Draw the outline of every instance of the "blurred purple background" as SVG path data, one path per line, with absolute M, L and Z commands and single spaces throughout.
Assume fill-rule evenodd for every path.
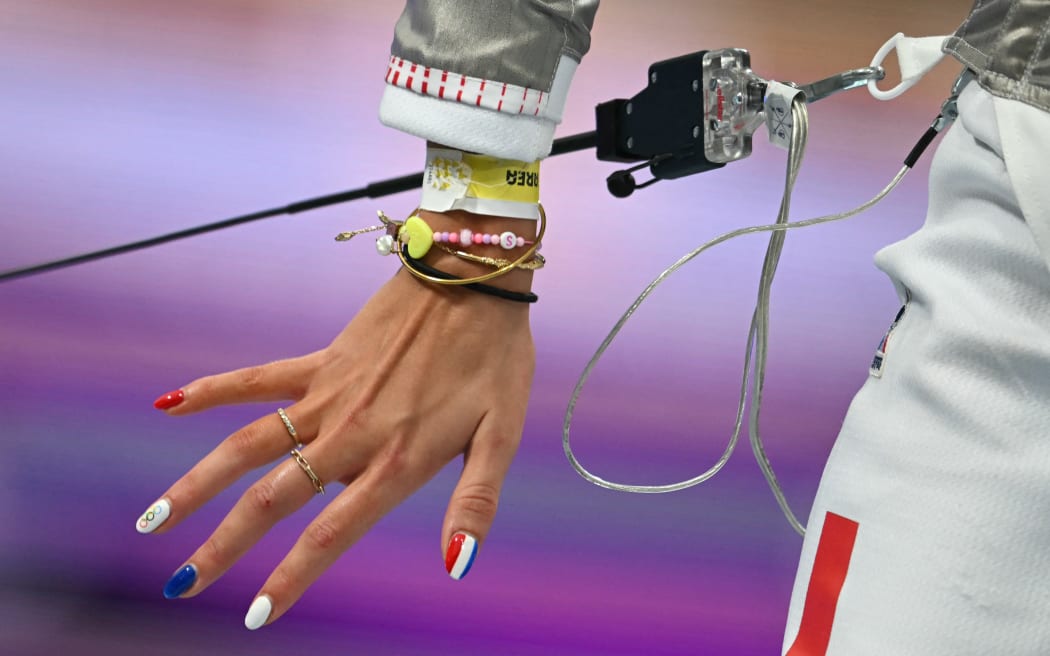
M 283 620 L 254 634 L 241 621 L 254 593 L 322 501 L 284 523 L 206 593 L 190 601 L 164 601 L 160 591 L 170 572 L 203 541 L 252 478 L 240 482 L 169 536 L 140 537 L 131 526 L 142 509 L 225 435 L 273 407 L 238 407 L 172 420 L 150 407 L 155 396 L 201 375 L 303 353 L 324 346 L 395 268 L 365 243 L 336 246 L 333 234 L 365 224 L 379 207 L 396 216 L 414 208 L 415 193 L 272 220 L 0 286 L 0 409 L 5 447 L 0 462 L 0 654 L 306 654 L 321 650 L 360 654 L 776 654 L 801 542 L 783 519 L 745 444 L 714 481 L 673 495 L 633 496 L 597 489 L 573 473 L 560 450 L 560 421 L 577 375 L 619 314 L 650 279 L 688 249 L 730 228 L 773 221 L 782 185 L 784 155 L 759 136 L 753 158 L 718 172 L 660 184 L 623 202 L 607 195 L 603 178 L 615 168 L 581 152 L 544 163 L 543 196 L 551 221 L 533 320 L 539 363 L 523 448 L 509 476 L 498 521 L 470 577 L 457 584 L 446 577 L 440 557 L 440 522 L 458 467 L 452 466 L 383 521 L 329 571 Z M 0 0 L 0 270 L 102 247 L 420 170 L 422 143 L 379 126 L 376 115 L 398 3 L 265 0 Z M 650 300 L 600 365 L 578 408 L 573 441 L 584 464 L 608 478 L 639 483 L 671 482 L 700 473 L 721 453 L 733 422 L 744 344 L 766 237 L 734 240 L 689 265 Z M 805 519 L 828 449 L 897 303 L 890 283 L 870 264 L 873 252 L 918 228 L 924 215 L 925 164 L 883 205 L 856 220 L 790 233 L 774 290 L 771 350 L 763 425 L 768 449 L 796 512 Z M 759 74 L 803 83 L 867 63 L 878 46 L 898 29 L 913 35 L 948 33 L 965 15 L 966 2 L 724 2 L 607 3 L 598 14 L 593 49 L 579 70 L 560 135 L 592 129 L 594 104 L 641 90 L 649 63 L 700 49 L 747 46 Z M 860 91 L 812 106 L 810 148 L 793 204 L 796 219 L 859 205 L 884 185 L 937 110 L 958 67 L 948 62 L 895 104 L 879 104 Z

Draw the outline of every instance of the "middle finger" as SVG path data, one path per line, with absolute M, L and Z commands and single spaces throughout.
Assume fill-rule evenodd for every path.
M 248 472 L 278 459 L 296 446 L 295 438 L 302 443 L 311 443 L 317 431 L 317 413 L 310 411 L 304 401 L 288 408 L 285 413 L 296 435 L 294 439 L 277 412 L 264 416 L 236 431 L 224 440 L 173 485 L 137 520 L 136 527 L 140 533 L 162 533 L 171 529 Z
M 304 468 L 293 457 L 289 457 L 246 491 L 208 539 L 176 574 L 173 580 L 185 572 L 179 582 L 166 588 L 165 595 L 171 597 L 190 597 L 200 593 L 223 574 L 279 521 L 305 505 L 318 491 Z M 348 462 L 362 462 L 346 445 L 337 441 L 318 441 L 301 452 L 304 460 L 323 485 L 335 480 L 345 480 L 356 472 L 348 472 Z

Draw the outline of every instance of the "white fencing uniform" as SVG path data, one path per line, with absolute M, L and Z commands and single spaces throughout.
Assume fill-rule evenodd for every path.
M 884 356 L 852 403 L 825 470 L 810 518 L 787 623 L 783 652 L 792 655 L 1050 655 L 1050 231 L 1050 114 L 1030 105 L 996 97 L 972 82 L 959 99 L 960 118 L 944 137 L 931 168 L 929 214 L 922 230 L 878 253 L 875 263 L 893 279 L 905 308 L 885 341 Z

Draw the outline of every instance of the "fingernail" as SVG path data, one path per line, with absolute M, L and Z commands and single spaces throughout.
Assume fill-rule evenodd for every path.
M 166 499 L 160 499 L 150 506 L 140 517 L 136 523 L 136 529 L 141 534 L 147 534 L 151 533 L 163 524 L 170 517 L 170 502 Z
M 163 591 L 165 598 L 170 599 L 174 599 L 179 597 L 191 588 L 197 579 L 197 571 L 194 565 L 190 564 L 183 567 L 176 571 L 166 584 Z
M 246 615 L 244 620 L 246 628 L 250 630 L 256 630 L 265 624 L 270 615 L 272 608 L 272 600 L 266 595 L 259 595 L 252 603 Z
M 153 405 L 156 409 L 165 410 L 172 408 L 182 403 L 185 397 L 183 390 L 179 389 L 162 395 L 155 400 Z
M 468 573 L 474 561 L 477 551 L 477 542 L 474 537 L 462 532 L 458 532 L 451 538 L 445 560 L 446 569 L 453 580 L 460 580 Z

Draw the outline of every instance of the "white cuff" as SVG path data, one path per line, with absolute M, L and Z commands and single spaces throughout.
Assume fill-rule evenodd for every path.
M 387 83 L 380 106 L 380 120 L 386 125 L 443 145 L 491 156 L 526 161 L 541 159 L 549 154 L 556 125 L 560 122 L 569 87 L 578 63 L 570 57 L 562 56 L 549 94 L 508 85 L 500 82 L 468 78 L 444 71 L 434 71 L 393 57 L 387 75 Z M 519 102 L 500 102 L 509 95 L 508 88 Z M 445 85 L 439 85 L 439 79 L 455 78 Z M 408 75 L 409 69 L 416 74 Z

